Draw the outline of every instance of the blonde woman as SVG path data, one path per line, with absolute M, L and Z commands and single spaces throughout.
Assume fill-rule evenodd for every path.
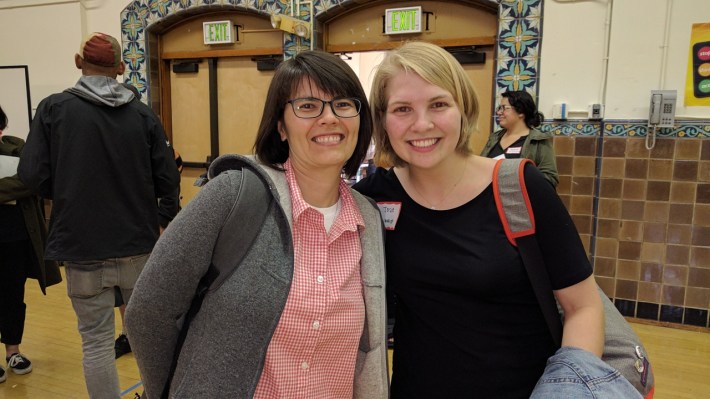
M 396 297 L 395 343 L 391 392 L 393 398 L 529 398 L 550 357 L 556 350 L 518 252 L 507 240 L 495 206 L 491 184 L 495 160 L 472 154 L 468 145 L 479 115 L 479 106 L 475 90 L 460 64 L 445 50 L 432 44 L 411 42 L 389 53 L 376 70 L 371 96 L 378 163 L 394 165 L 390 170 L 381 169 L 356 185 L 356 189 L 376 200 L 380 206 L 387 231 L 386 246 L 388 285 Z M 565 311 L 563 346 L 579 348 L 600 357 L 603 345 L 603 310 L 586 253 L 568 213 L 552 187 L 537 169 L 531 166 L 525 169 L 525 180 L 537 222 L 537 235 L 557 298 Z

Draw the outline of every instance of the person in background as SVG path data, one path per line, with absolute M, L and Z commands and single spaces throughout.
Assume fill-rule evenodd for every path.
M 160 227 L 160 235 L 162 233 L 180 209 L 180 189 L 178 185 L 177 190 L 172 194 L 163 197 L 158 199 L 158 220 Z M 117 359 L 124 355 L 132 351 L 129 340 L 123 328 L 114 343 L 115 358 Z M 124 301 L 119 287 L 115 287 L 115 307 L 119 308 L 122 327 L 124 318 L 125 310 L 126 305 Z M 181 174 L 183 167 L 183 162 L 181 156 L 173 146 L 172 149 L 178 171 Z M 142 96 L 138 89 L 129 83 L 123 82 L 122 85 L 133 92 L 135 100 L 140 100 Z
M 371 94 L 377 163 L 395 165 L 389 170 L 381 168 L 354 186 L 356 190 L 376 200 L 381 209 L 387 231 L 386 250 L 388 285 L 396 298 L 393 368 L 391 398 L 528 398 L 545 368 L 547 359 L 557 351 L 517 249 L 509 243 L 498 214 L 491 185 L 496 160 L 471 154 L 470 139 L 476 128 L 479 106 L 475 90 L 461 65 L 446 50 L 429 43 L 409 42 L 387 54 L 375 71 Z M 599 357 L 603 347 L 603 309 L 585 249 L 562 202 L 537 168 L 530 166 L 524 169 L 525 182 L 536 217 L 536 233 L 556 296 L 565 312 L 563 345 L 581 348 Z
M 128 303 L 135 283 L 159 235 L 157 199 L 175 192 L 179 183 L 179 175 L 161 124 L 155 115 L 145 104 L 134 100 L 134 94 L 115 80 L 124 70 L 120 45 L 116 39 L 103 33 L 92 33 L 83 40 L 74 60 L 82 75 L 74 87 L 45 98 L 38 106 L 18 168 L 19 178 L 32 189 L 53 201 L 46 255 L 48 259 L 62 261 L 65 265 L 68 295 L 75 311 L 82 340 L 84 374 L 89 397 L 93 399 L 119 399 L 120 392 L 114 349 L 115 324 L 114 315 L 114 287 L 120 287 L 123 299 Z
M 44 261 L 44 248 L 46 241 L 46 229 L 41 199 L 22 183 L 16 174 L 17 162 L 24 145 L 24 140 L 17 137 L 2 135 L 8 124 L 8 117 L 0 106 L 0 341 L 5 345 L 7 368 L 18 375 L 30 373 L 33 368 L 31 361 L 21 353 L 20 346 L 24 330 L 26 307 L 24 302 L 25 284 L 27 278 L 37 279 L 41 290 L 46 296 L 46 287 L 56 284 L 62 281 L 58 265 L 53 261 Z M 0 383 L 7 379 L 6 370 L 0 365 Z
M 180 210 L 180 186 L 177 191 L 158 200 L 158 225 L 159 223 L 161 236 L 175 216 Z M 124 328 L 118 336 L 112 347 L 116 353 L 116 359 L 128 353 L 132 352 L 131 347 L 131 343 L 128 339 Z M 118 311 L 121 316 L 121 326 L 123 326 L 123 322 L 126 310 L 126 304 L 123 300 L 120 289 L 117 286 L 115 290 L 116 300 L 114 306 L 118 308 Z M 175 157 L 175 164 L 178 168 L 178 172 L 182 175 L 182 158 L 175 148 L 173 148 L 173 153 Z
M 559 181 L 553 144 L 553 135 L 536 129 L 544 119 L 543 113 L 538 112 L 534 101 L 530 94 L 524 91 L 509 91 L 502 93 L 501 104 L 495 109 L 498 122 L 502 129 L 491 134 L 487 143 L 481 153 L 482 156 L 496 159 L 509 158 L 526 158 L 532 160 L 544 176 L 555 188 Z
M 268 185 L 273 200 L 263 221 L 244 221 L 259 224 L 260 230 L 236 269 L 218 289 L 208 291 L 200 309 L 190 326 L 173 375 L 171 369 L 179 330 L 175 323 L 189 308 L 199 282 L 209 268 L 220 231 L 241 192 L 243 171 L 229 171 L 211 179 L 177 216 L 162 236 L 138 281 L 126 311 L 126 326 L 148 398 L 160 398 L 162 393 L 175 398 L 352 398 L 375 399 L 388 398 L 383 227 L 375 204 L 349 188 L 340 175 L 355 176 L 365 156 L 372 134 L 371 114 L 360 81 L 349 66 L 337 56 L 319 51 L 304 51 L 279 65 L 271 81 L 254 148 L 256 158 L 243 158 Z M 215 160 L 210 167 L 212 173 L 230 160 L 229 156 Z M 221 232 L 238 240 L 248 238 L 243 231 Z
M 158 199 L 158 216 L 161 234 L 175 216 L 180 209 L 180 189 L 179 184 L 177 189 L 174 193 L 162 197 Z M 181 156 L 177 150 L 173 147 L 169 147 L 173 150 L 173 155 L 179 174 L 181 174 L 183 169 L 183 161 Z M 135 100 L 140 101 L 142 96 L 138 88 L 131 84 L 126 82 L 121 83 L 121 85 L 129 89 L 134 95 Z M 130 346 L 128 350 L 130 353 Z M 117 359 L 119 356 L 117 353 Z

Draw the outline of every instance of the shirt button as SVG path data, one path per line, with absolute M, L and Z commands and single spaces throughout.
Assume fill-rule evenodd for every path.
M 314 329 L 318 330 L 320 326 L 320 322 L 317 320 L 312 323 L 313 330 Z
M 303 370 L 307 370 L 309 368 L 309 364 L 305 361 L 301 363 L 301 367 Z
M 321 284 L 323 283 L 325 278 L 323 277 L 325 276 L 317 276 L 317 281 L 320 285 Z

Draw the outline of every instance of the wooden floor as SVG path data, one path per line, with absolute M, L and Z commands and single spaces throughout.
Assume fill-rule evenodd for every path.
M 35 280 L 27 280 L 26 302 L 28 306 L 25 333 L 21 349 L 32 360 L 34 369 L 30 374 L 20 376 L 9 372 L 7 381 L 0 384 L 0 399 L 52 399 L 87 398 L 81 363 L 81 341 L 77 330 L 76 319 L 67 296 L 65 283 L 48 288 L 47 297 L 41 294 Z M 710 399 L 710 333 L 690 331 L 640 324 L 633 324 L 647 348 L 653 366 L 657 384 L 655 399 Z M 130 353 L 117 360 L 121 387 L 124 392 L 123 398 L 133 398 L 136 392 L 142 391 L 138 386 L 140 379 L 133 357 Z

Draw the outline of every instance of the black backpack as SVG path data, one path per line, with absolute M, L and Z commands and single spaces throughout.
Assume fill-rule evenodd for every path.
M 184 316 L 167 380 L 162 392 L 161 398 L 168 399 L 171 382 L 178 363 L 179 356 L 187 334 L 190 324 L 199 311 L 206 294 L 219 288 L 226 279 L 233 274 L 256 238 L 274 198 L 271 194 L 268 186 L 249 163 L 236 156 L 225 156 L 215 167 L 210 169 L 210 179 L 227 170 L 242 170 L 242 180 L 238 196 L 220 231 L 215 246 L 211 263 L 207 271 L 198 284 L 194 298 L 188 311 Z M 230 228 L 234 224 L 246 219 L 253 221 L 253 223 L 239 223 L 239 228 Z

